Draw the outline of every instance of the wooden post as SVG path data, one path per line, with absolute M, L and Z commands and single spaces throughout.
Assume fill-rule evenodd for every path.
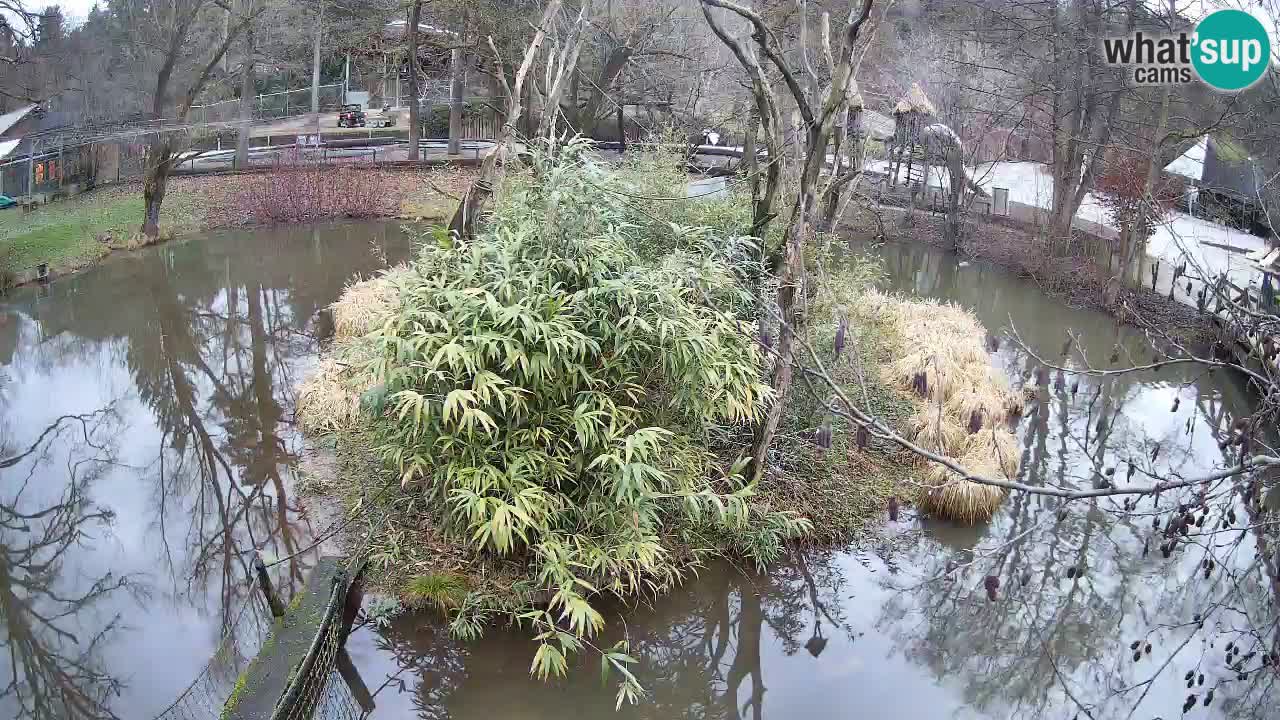
M 626 153 L 626 148 L 627 140 L 625 132 L 625 122 L 623 105 L 619 103 L 617 106 L 616 115 L 617 129 L 619 134 L 620 148 L 620 153 Z
M 285 613 L 285 607 L 275 591 L 268 574 L 267 569 L 260 555 L 255 552 L 254 566 L 259 586 L 262 591 L 274 617 L 283 617 Z

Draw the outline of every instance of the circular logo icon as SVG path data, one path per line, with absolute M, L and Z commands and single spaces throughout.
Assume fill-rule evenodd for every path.
M 1244 90 L 1261 78 L 1271 61 L 1271 47 L 1269 35 L 1259 20 L 1249 13 L 1239 10 L 1219 10 L 1207 16 L 1198 24 L 1193 42 L 1192 63 L 1200 78 L 1215 89 L 1226 91 Z

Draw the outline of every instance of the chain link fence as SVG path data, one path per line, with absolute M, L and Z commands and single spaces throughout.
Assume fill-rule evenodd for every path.
M 254 587 L 248 586 L 249 592 L 237 615 L 225 630 L 210 660 L 192 682 L 170 705 L 151 720 L 210 720 L 224 717 L 223 709 L 228 698 L 235 692 L 239 679 L 267 638 L 273 626 L 271 613 L 262 596 Z
M 305 87 L 291 90 L 257 95 L 254 100 L 253 119 L 278 119 L 311 112 L 311 87 Z M 188 119 L 190 123 L 199 124 L 233 122 L 240 118 L 240 99 L 231 99 L 214 103 L 192 106 Z M 337 112 L 342 104 L 343 86 L 339 83 L 319 86 L 319 106 L 321 112 Z

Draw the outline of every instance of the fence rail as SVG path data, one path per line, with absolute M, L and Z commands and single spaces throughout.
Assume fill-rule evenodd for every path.
M 272 93 L 258 94 L 253 102 L 253 117 L 258 120 L 269 119 L 278 119 L 308 112 L 311 107 L 311 88 L 307 87 Z M 192 106 L 189 121 L 200 124 L 237 121 L 240 117 L 240 99 L 230 99 L 224 101 Z M 319 86 L 319 104 L 321 112 L 332 112 L 338 110 L 342 103 L 343 87 L 340 83 Z

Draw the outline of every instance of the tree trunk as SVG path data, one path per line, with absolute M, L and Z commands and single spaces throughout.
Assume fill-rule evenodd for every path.
M 234 166 L 238 169 L 247 168 L 249 163 L 249 144 L 252 128 L 253 113 L 256 96 L 254 35 L 251 26 L 245 30 L 245 52 L 242 66 L 239 111 L 239 125 Z
M 323 29 L 323 16 L 324 6 L 322 1 L 318 6 L 316 20 L 313 53 L 312 85 L 311 94 L 311 110 L 314 120 L 314 130 L 317 135 L 321 132 L 319 112 L 320 110 L 319 97 L 321 70 L 320 66 L 321 60 L 321 52 Z
M 578 130 L 585 136 L 593 137 L 602 114 L 607 118 L 607 113 L 602 113 L 602 106 L 617 77 L 621 73 L 632 56 L 633 50 L 627 47 L 614 47 L 607 56 L 599 77 L 593 82 L 587 103 L 580 113 Z
M 448 155 L 458 155 L 461 151 L 462 124 L 464 104 L 463 99 L 465 87 L 465 74 L 463 50 L 459 47 L 454 47 L 451 53 L 450 72 L 450 97 Z
M 421 129 L 417 54 L 418 50 L 418 28 L 420 23 L 422 0 L 414 0 L 410 10 L 407 26 L 409 82 L 410 103 L 409 108 L 409 139 L 408 160 L 417 161 L 420 157 L 420 143 Z M 451 139 L 450 152 L 453 152 Z M 450 130 L 452 139 L 452 123 Z
M 1151 209 L 1156 200 L 1153 196 L 1163 165 L 1161 153 L 1166 137 L 1172 93 L 1169 85 L 1161 89 L 1161 99 L 1151 146 L 1146 154 L 1147 164 L 1142 196 L 1144 200 L 1129 227 L 1120 228 L 1119 247 L 1121 256 L 1119 266 L 1113 269 L 1103 289 L 1103 303 L 1108 307 L 1114 306 L 1119 299 L 1120 292 L 1127 283 L 1128 274 L 1135 262 L 1145 254 L 1146 230 L 1152 218 Z M 1177 17 L 1177 11 L 1173 0 L 1169 1 L 1170 18 Z M 1136 278 L 1141 279 L 1141 271 Z
M 144 178 L 144 220 L 140 230 L 149 243 L 158 240 L 160 236 L 159 222 L 161 209 L 166 193 L 172 151 L 169 139 L 164 136 L 158 136 L 151 140 L 148 148 Z
M 515 124 L 519 122 L 523 112 L 521 102 L 525 79 L 536 58 L 549 26 L 561 8 L 562 0 L 550 0 L 545 8 L 537 29 L 525 51 L 521 65 L 515 72 L 513 83 L 505 88 L 508 99 L 506 119 L 493 148 L 482 163 L 479 176 L 465 194 L 450 221 L 449 230 L 455 238 L 468 240 L 474 236 L 475 221 L 483 211 L 492 195 L 497 179 L 498 165 L 515 132 Z M 497 60 L 496 72 L 505 85 L 505 68 L 501 67 L 501 61 Z M 496 59 L 500 57 L 490 38 L 490 46 Z

